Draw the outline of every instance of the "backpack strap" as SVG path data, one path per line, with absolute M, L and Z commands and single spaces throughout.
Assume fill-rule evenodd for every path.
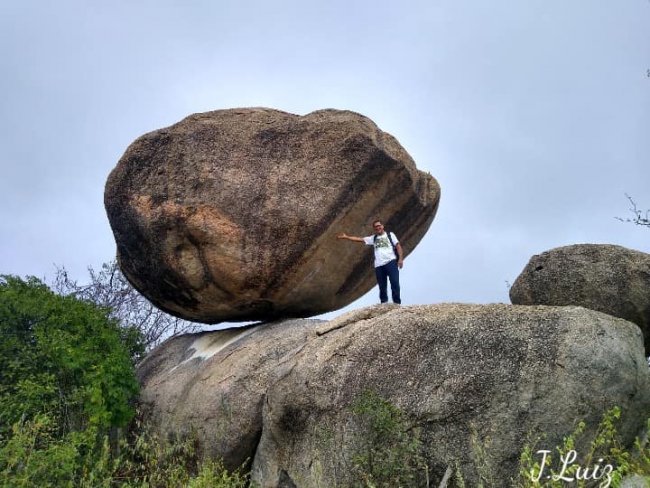
M 397 250 L 396 246 L 393 242 L 390 231 L 387 231 L 387 235 L 393 249 L 395 256 L 396 260 L 399 260 L 399 254 Z

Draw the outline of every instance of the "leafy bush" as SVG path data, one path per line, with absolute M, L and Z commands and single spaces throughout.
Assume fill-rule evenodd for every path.
M 362 443 L 359 453 L 354 457 L 355 471 L 363 487 L 374 488 L 413 487 L 428 486 L 428 468 L 425 460 L 421 454 L 421 444 L 416 430 L 412 429 L 404 412 L 372 391 L 366 390 L 352 405 L 352 411 L 362 430 Z
M 563 439 L 562 445 L 546 451 L 545 455 L 540 456 L 535 446 L 540 439 L 525 448 L 521 455 L 519 477 L 515 484 L 518 488 L 541 487 L 558 488 L 570 483 L 578 488 L 597 486 L 602 487 L 618 487 L 625 476 L 636 474 L 650 478 L 650 448 L 645 440 L 636 439 L 633 449 L 627 450 L 621 444 L 615 424 L 620 420 L 621 408 L 615 407 L 605 413 L 593 439 L 587 443 L 587 451 L 578 455 L 576 448 L 576 444 L 583 444 L 586 426 L 585 422 L 580 422 L 574 431 Z M 647 427 L 650 433 L 650 418 Z
M 125 337 L 115 321 L 107 317 L 107 311 L 92 304 L 69 297 L 58 296 L 36 278 L 23 279 L 4 275 L 0 280 L 0 402 L 0 486 L 83 486 L 82 481 L 101 464 L 105 437 L 111 428 L 124 425 L 132 418 L 134 411 L 131 402 L 138 388 L 129 351 L 137 347 L 136 336 Z
M 198 441 L 195 433 L 191 433 L 182 439 L 162 439 L 145 424 L 136 419 L 131 438 L 123 442 L 120 456 L 113 475 L 113 482 L 124 487 L 171 488 L 181 487 L 200 488 L 244 488 L 249 486 L 249 474 L 243 474 L 243 468 L 229 473 L 220 461 L 210 460 L 202 460 L 198 451 Z
M 99 480 L 104 479 L 110 459 L 108 444 L 99 442 L 94 428 L 89 428 L 82 431 L 70 432 L 62 436 L 56 434 L 56 423 L 48 415 L 36 415 L 32 420 L 15 423 L 11 434 L 5 442 L 0 443 L 0 488 L 29 487 L 94 487 L 103 486 Z
M 129 337 L 130 343 L 125 343 L 121 330 L 115 321 L 108 318 L 106 310 L 73 298 L 56 295 L 45 285 L 34 277 L 25 281 L 17 277 L 5 276 L 0 281 L 0 370 L 3 374 L 0 378 L 0 435 L 6 435 L 16 422 L 33 419 L 38 414 L 47 414 L 52 424 L 63 434 L 90 426 L 101 428 L 124 425 L 130 420 L 134 413 L 130 402 L 138 388 L 129 354 L 137 338 Z
M 190 435 L 185 440 L 162 441 L 145 426 L 136 423 L 129 438 L 122 438 L 120 442 L 120 455 L 116 455 L 110 450 L 106 436 L 99 444 L 92 429 L 71 433 L 62 438 L 51 437 L 48 417 L 38 415 L 33 421 L 15 423 L 13 434 L 6 443 L 0 446 L 0 488 L 33 487 L 107 488 L 112 487 L 133 488 L 242 488 L 249 486 L 249 477 L 240 470 L 228 472 L 220 461 L 201 461 L 197 453 L 196 437 Z
M 45 284 L 34 278 L 24 279 L 4 275 L 0 280 L 0 447 L 0 488 L 31 487 L 97 488 L 102 487 L 174 488 L 187 487 L 242 488 L 248 485 L 248 476 L 237 471 L 230 473 L 217 461 L 202 462 L 197 454 L 195 437 L 170 443 L 161 441 L 144 426 L 136 422 L 131 425 L 131 434 L 109 444 L 109 433 L 114 433 L 117 427 L 126 425 L 135 416 L 132 401 L 138 389 L 131 358 L 143 350 L 141 336 L 132 328 L 121 327 L 108 308 L 98 307 L 93 301 L 54 294 Z

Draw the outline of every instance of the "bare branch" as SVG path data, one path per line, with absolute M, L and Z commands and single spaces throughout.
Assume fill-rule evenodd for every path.
M 644 212 L 638 208 L 636 202 L 632 198 L 632 197 L 626 194 L 626 196 L 629 201 L 631 205 L 630 212 L 632 212 L 634 216 L 633 218 L 628 218 L 614 217 L 620 221 L 633 223 L 637 225 L 644 226 L 650 228 L 650 208 Z
M 52 288 L 58 293 L 64 295 L 71 295 L 77 298 L 95 303 L 110 310 L 110 316 L 118 321 L 125 328 L 134 327 L 142 334 L 147 352 L 167 338 L 180 333 L 199 331 L 200 325 L 174 317 L 160 310 L 134 289 L 120 270 L 115 260 L 103 264 L 98 272 L 91 267 L 88 268 L 90 283 L 81 285 L 69 277 L 64 267 L 57 268 Z

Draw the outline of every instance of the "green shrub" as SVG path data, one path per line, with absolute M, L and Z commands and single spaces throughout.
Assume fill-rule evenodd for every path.
M 620 420 L 621 408 L 615 407 L 605 413 L 592 440 L 584 439 L 586 427 L 585 422 L 580 422 L 574 431 L 563 439 L 562 445 L 546 451 L 546 455 L 540 455 L 540 450 L 536 447 L 541 439 L 537 439 L 534 443 L 527 445 L 521 455 L 519 477 L 512 484 L 518 488 L 544 487 L 551 488 L 565 487 L 568 483 L 577 488 L 596 487 L 618 487 L 625 476 L 636 474 L 645 477 L 650 481 L 650 449 L 646 441 L 637 438 L 632 449 L 628 450 L 622 446 L 615 424 Z M 576 445 L 587 445 L 586 451 L 582 454 L 577 452 Z M 647 425 L 647 432 L 650 432 L 650 418 Z
M 133 417 L 133 409 L 130 403 L 138 388 L 129 354 L 133 344 L 124 344 L 124 336 L 117 323 L 107 317 L 107 310 L 99 308 L 90 303 L 54 294 L 48 287 L 34 277 L 25 281 L 17 277 L 5 276 L 0 279 L 0 372 L 0 435 L 7 435 L 16 422 L 33 419 L 39 414 L 47 414 L 61 435 L 90 426 L 101 428 L 124 425 Z
M 107 442 L 97 442 L 98 438 L 96 429 L 88 428 L 82 431 L 69 432 L 63 436 L 57 436 L 55 424 L 48 415 L 37 415 L 33 420 L 15 423 L 10 437 L 0 445 L 0 488 L 31 487 L 53 487 L 95 488 L 109 485 L 102 482 L 112 470 L 112 462 Z
M 249 476 L 242 473 L 238 470 L 234 472 L 228 472 L 221 462 L 209 461 L 202 465 L 197 477 L 189 480 L 188 488 L 244 488 L 249 486 Z
M 243 468 L 231 472 L 225 469 L 222 462 L 213 460 L 203 460 L 199 454 L 197 436 L 193 431 L 183 438 L 163 439 L 148 426 L 136 418 L 130 430 L 130 435 L 121 441 L 120 456 L 116 458 L 111 475 L 104 474 L 104 480 L 110 479 L 111 485 L 126 488 L 242 488 L 249 486 L 249 475 L 244 473 Z
M 108 318 L 106 310 L 78 299 L 56 295 L 45 285 L 35 278 L 23 279 L 4 275 L 0 280 L 0 424 L 0 486 L 83 486 L 84 480 L 98 477 L 97 469 L 108 462 L 104 439 L 111 428 L 124 425 L 132 418 L 134 410 L 131 404 L 138 388 L 129 352 L 136 347 L 136 337 L 125 335 L 116 322 Z
M 358 453 L 354 458 L 354 467 L 361 486 L 371 488 L 419 487 L 428 485 L 428 467 L 421 453 L 421 443 L 416 429 L 413 429 L 404 413 L 398 408 L 372 391 L 367 390 L 353 403 L 351 409 L 361 429 L 362 444 Z
M 139 488 L 176 488 L 187 487 L 242 488 L 248 485 L 248 476 L 238 471 L 229 474 L 219 462 L 202 462 L 197 454 L 197 442 L 194 436 L 172 442 L 162 442 L 145 427 L 137 422 L 132 423 L 130 433 L 109 447 L 108 434 L 127 424 L 134 416 L 132 401 L 138 390 L 131 359 L 143 350 L 140 335 L 119 325 L 109 314 L 109 310 L 71 296 L 59 296 L 34 277 L 26 280 L 4 275 L 0 280 L 0 442 L 0 488 L 33 487 L 107 488 L 116 486 Z
M 249 486 L 249 477 L 240 470 L 228 472 L 220 461 L 202 461 L 197 454 L 197 443 L 195 435 L 191 435 L 183 440 L 162 441 L 146 427 L 136 423 L 134 430 L 128 438 L 123 437 L 120 442 L 120 455 L 114 455 L 108 445 L 107 436 L 100 443 L 96 443 L 96 434 L 91 427 L 81 432 L 73 432 L 62 438 L 53 438 L 50 418 L 40 415 L 32 420 L 15 424 L 12 437 L 0 447 L 0 488 L 36 487 L 105 488 L 113 487 L 132 488 L 242 488 Z

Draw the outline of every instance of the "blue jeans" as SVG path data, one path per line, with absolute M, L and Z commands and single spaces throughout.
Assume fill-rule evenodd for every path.
M 376 276 L 379 287 L 381 303 L 385 303 L 388 301 L 387 288 L 387 279 L 390 280 L 393 303 L 401 304 L 399 278 L 399 270 L 397 264 L 397 260 L 393 260 L 383 266 L 375 267 Z

